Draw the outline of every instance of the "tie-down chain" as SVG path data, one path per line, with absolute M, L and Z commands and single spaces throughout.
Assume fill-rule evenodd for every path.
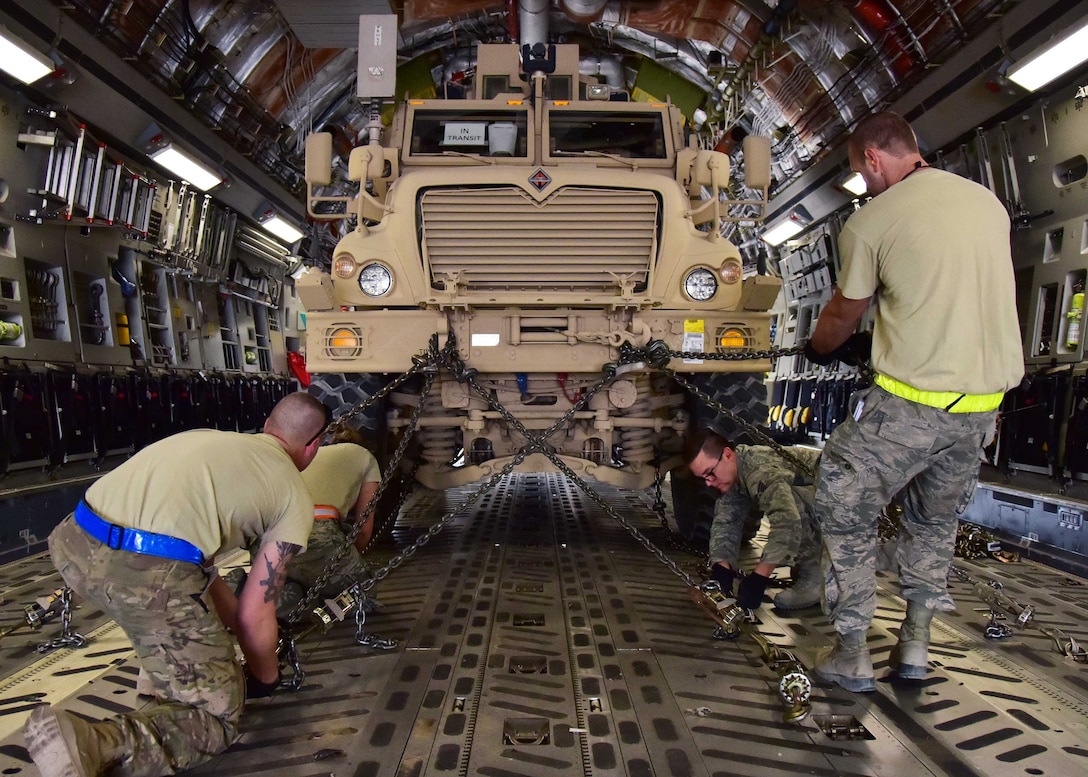
M 769 641 L 752 624 L 754 618 L 744 612 L 734 600 L 721 598 L 712 605 L 712 614 L 729 636 L 737 637 L 742 629 L 758 643 L 766 663 L 780 675 L 779 693 L 787 708 L 783 715 L 786 722 L 799 722 L 809 715 L 811 683 L 803 667 L 793 654 Z M 648 551 L 686 584 L 690 591 L 699 593 L 700 598 L 705 598 L 712 583 L 700 586 L 655 544 L 616 510 L 558 456 L 553 447 L 546 442 L 551 430 L 535 436 L 494 397 L 480 386 L 471 373 L 465 380 L 481 398 L 527 440 L 527 447 L 540 451 L 549 458 L 553 465 L 584 492 L 597 506 L 618 523 Z M 659 341 L 654 341 L 643 353 L 631 348 L 621 350 L 620 365 L 606 367 L 604 381 L 609 382 L 628 365 L 647 364 L 652 368 L 665 371 Z M 778 445 L 775 449 L 790 461 L 803 464 Z M 715 402 L 720 411 L 735 419 L 740 418 L 731 411 Z M 768 352 L 759 352 L 746 358 L 767 358 Z M 593 389 L 594 394 L 605 383 L 599 383 Z M 674 352 L 669 351 L 669 358 L 674 358 Z
M 714 603 L 706 584 L 700 586 L 671 559 L 601 497 L 562 460 L 547 440 L 573 419 L 576 413 L 621 372 L 647 365 L 678 379 L 678 375 L 665 367 L 670 358 L 763 359 L 800 352 L 798 348 L 737 354 L 700 354 L 670 351 L 662 341 L 653 341 L 646 349 L 622 348 L 619 364 L 607 365 L 602 377 L 547 429 L 535 435 L 476 381 L 476 371 L 466 367 L 457 352 L 455 340 L 451 335 L 440 351 L 434 334 L 427 355 L 416 359 L 413 369 L 339 418 L 330 431 L 348 422 L 413 375 L 423 372 L 427 376 L 418 405 L 387 468 L 377 493 L 366 510 L 374 508 L 397 469 L 412 436 L 417 429 L 424 398 L 432 387 L 434 375 L 442 368 L 469 387 L 527 441 L 507 465 L 474 490 L 456 509 L 445 515 L 412 544 L 368 579 L 334 600 L 326 600 L 326 608 L 313 608 L 316 623 L 301 632 L 293 628 L 331 576 L 337 561 L 352 543 L 361 526 L 357 524 L 328 568 L 290 614 L 285 636 L 281 640 L 281 657 L 294 669 L 294 677 L 284 685 L 295 690 L 304 678 L 296 642 L 314 627 L 331 625 L 338 610 L 340 618 L 353 598 L 360 612 L 368 592 L 506 476 L 535 451 L 543 454 L 593 501 L 691 589 L 710 601 L 713 614 L 729 637 L 739 636 L 747 616 L 732 600 Z M 801 721 L 808 713 L 811 684 L 800 663 L 790 652 L 770 642 L 749 625 L 745 630 L 759 645 L 765 660 L 780 675 L 779 691 L 787 709 L 784 716 L 787 721 Z M 812 474 L 808 467 L 759 430 L 681 378 L 677 381 L 717 411 L 735 420 L 801 470 Z M 364 642 L 359 620 L 359 642 Z
M 527 444 L 499 471 L 479 486 L 454 510 L 448 513 L 433 525 L 410 546 L 392 559 L 369 579 L 358 584 L 333 599 L 325 601 L 325 606 L 310 609 L 311 623 L 300 629 L 296 628 L 298 621 L 330 578 L 339 560 L 353 543 L 361 525 L 357 523 L 322 575 L 307 592 L 289 616 L 281 635 L 279 652 L 283 663 L 291 666 L 294 676 L 283 684 L 293 690 L 300 688 L 305 675 L 299 660 L 297 641 L 317 627 L 327 628 L 337 621 L 353 606 L 361 608 L 369 592 L 374 586 L 411 557 L 434 536 L 470 507 L 525 460 L 536 449 Z M 451 336 L 443 349 L 438 349 L 438 334 L 431 337 L 428 355 L 416 359 L 411 374 L 423 373 L 426 377 L 420 399 L 398 446 L 386 468 L 378 491 L 364 510 L 364 514 L 377 505 L 417 428 L 424 401 L 439 370 L 444 369 L 462 383 L 475 375 L 475 371 L 467 368 L 456 353 L 456 341 Z M 573 406 L 540 435 L 543 440 L 549 437 L 572 420 L 612 378 L 603 378 L 583 394 Z M 393 389 L 390 385 L 345 415 L 353 417 Z M 361 644 L 373 644 L 374 637 L 366 637 L 362 632 L 362 621 L 358 621 L 357 641 Z M 408 378 L 407 373 L 393 383 L 398 386 Z M 341 416 L 329 429 L 337 428 L 345 416 Z
M 1003 584 L 996 581 L 987 581 L 976 579 L 965 569 L 958 565 L 952 565 L 950 572 L 962 582 L 973 585 L 974 592 L 987 606 L 986 611 L 989 619 L 983 633 L 987 639 L 998 640 L 1012 636 L 1015 632 L 1007 622 L 1010 618 L 1021 628 L 1035 628 L 1053 641 L 1058 652 L 1078 663 L 1088 663 L 1088 652 L 1072 636 L 1057 628 L 1040 624 L 1035 621 L 1035 607 L 1024 604 L 1005 592 Z
M 693 579 L 574 472 L 547 441 L 557 431 L 565 426 L 602 388 L 611 383 L 618 374 L 648 365 L 677 377 L 663 366 L 676 355 L 657 340 L 644 350 L 622 348 L 619 364 L 607 365 L 601 378 L 546 430 L 533 434 L 475 379 L 476 371 L 466 367 L 457 352 L 454 338 L 450 337 L 441 351 L 437 348 L 437 336 L 433 336 L 427 358 L 416 363 L 417 370 L 432 375 L 439 369 L 447 369 L 458 381 L 466 384 L 527 441 L 505 468 L 475 489 L 457 509 L 445 515 L 413 544 L 354 590 L 362 597 L 376 584 L 404 562 L 502 478 L 509 474 L 531 453 L 541 452 L 608 515 L 619 523 L 648 551 L 702 597 L 710 596 L 705 585 L 699 587 Z M 749 625 L 744 631 L 750 634 L 760 647 L 765 660 L 780 676 L 780 694 L 787 707 L 786 721 L 799 721 L 808 714 L 811 684 L 800 663 L 790 652 L 770 642 Z M 685 381 L 679 381 L 718 411 L 736 420 L 769 444 L 794 465 L 811 474 L 811 469 L 753 426 Z M 749 617 L 731 600 L 711 604 L 712 613 L 730 637 L 740 636 L 741 624 Z M 303 674 L 298 658 L 296 641 L 302 634 L 289 634 L 282 645 L 283 653 L 296 672 L 294 680 L 287 683 L 288 687 L 300 687 Z M 686 357 L 762 359 L 799 352 L 797 348 L 723 355 L 682 353 Z M 421 399 L 386 473 L 395 471 L 409 439 L 418 426 L 418 410 L 423 404 Z M 295 621 L 314 598 L 323 581 L 319 580 L 292 614 Z M 349 414 L 353 417 L 375 400 L 369 400 Z M 423 389 L 422 396 L 431 388 L 430 378 Z M 388 481 L 384 479 L 374 504 Z M 324 625 L 332 623 L 326 616 Z

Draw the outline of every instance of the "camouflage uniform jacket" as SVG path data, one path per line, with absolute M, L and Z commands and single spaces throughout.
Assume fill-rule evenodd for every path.
M 799 559 L 819 552 L 819 537 L 812 511 L 815 490 L 813 477 L 795 469 L 793 465 L 768 446 L 736 446 L 737 478 L 733 488 L 718 499 L 711 531 L 710 549 L 712 561 L 726 560 L 736 567 L 747 511 L 745 502 L 749 500 L 769 521 L 769 533 L 761 561 L 781 566 L 790 565 Z M 821 451 L 803 448 L 790 448 L 790 453 L 816 469 Z

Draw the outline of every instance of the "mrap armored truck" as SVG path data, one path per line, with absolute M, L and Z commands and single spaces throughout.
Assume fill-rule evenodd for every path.
M 770 175 L 769 140 L 752 136 L 744 139 L 744 186 L 730 187 L 730 157 L 686 140 L 684 116 L 666 99 L 660 103 L 627 101 L 607 85 L 580 77 L 577 45 L 479 45 L 474 80 L 464 99 L 408 99 L 398 102 L 390 127 L 373 122 L 367 143 L 351 150 L 347 177 L 359 187 L 352 197 L 321 196 L 331 179 L 332 137 L 324 132 L 308 137 L 306 173 L 310 214 L 317 219 L 352 219 L 355 227 L 338 242 L 329 272 L 311 267 L 296 284 L 307 313 L 306 361 L 318 391 L 329 404 L 356 402 L 411 366 L 436 333 L 441 344 L 454 343 L 457 356 L 495 400 L 534 434 L 564 420 L 547 441 L 557 456 L 581 476 L 636 490 L 648 487 L 662 471 L 677 466 L 685 435 L 694 423 L 691 402 L 679 385 L 642 364 L 632 364 L 574 413 L 572 406 L 624 349 L 659 341 L 686 357 L 671 357 L 667 365 L 720 398 L 741 383 L 761 394 L 767 359 L 714 360 L 696 355 L 763 351 L 770 347 L 769 309 L 778 293 L 778 279 L 745 275 L 741 253 L 721 232 L 727 221 L 761 220 Z M 419 444 L 410 450 L 419 483 L 438 489 L 474 482 L 498 472 L 527 442 L 500 412 L 448 373 L 438 375 L 414 427 Z M 420 396 L 397 390 L 370 424 L 388 441 L 402 432 Z M 534 452 L 517 469 L 554 472 L 549 458 Z

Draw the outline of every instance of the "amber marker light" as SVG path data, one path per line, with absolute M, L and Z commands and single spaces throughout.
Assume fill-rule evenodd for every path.
M 741 263 L 734 261 L 727 261 L 722 266 L 720 270 L 721 277 L 724 283 L 729 284 L 734 284 L 741 280 L 743 276 L 743 269 Z
M 334 274 L 342 278 L 348 278 L 352 277 L 356 270 L 357 266 L 353 256 L 349 254 L 341 254 L 334 259 L 333 266 Z
M 727 329 L 720 335 L 719 342 L 719 346 L 723 348 L 730 348 L 735 349 L 744 348 L 747 343 L 747 339 L 742 331 L 737 329 Z
M 352 329 L 343 327 L 332 330 L 328 340 L 329 344 L 330 355 L 335 356 L 354 356 L 360 346 L 358 334 Z

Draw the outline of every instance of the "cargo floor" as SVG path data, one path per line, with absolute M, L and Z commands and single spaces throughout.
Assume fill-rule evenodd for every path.
M 370 777 L 381 775 L 702 775 L 759 777 L 777 775 L 992 775 L 1068 775 L 1088 773 L 1088 666 L 1059 654 L 1055 641 L 1035 628 L 1015 628 L 1007 640 L 985 640 L 986 609 L 972 584 L 952 578 L 958 611 L 937 617 L 927 680 L 909 683 L 888 677 L 887 661 L 904 608 L 892 577 L 882 575 L 878 615 L 868 638 L 879 680 L 874 694 L 853 694 L 813 681 L 812 713 L 800 723 L 785 723 L 776 675 L 751 636 L 725 642 L 712 638 L 715 623 L 687 597 L 684 582 L 572 485 L 555 475 L 513 475 L 457 517 L 380 582 L 372 592 L 383 605 L 362 628 L 399 641 L 392 651 L 358 645 L 353 618 L 301 642 L 304 686 L 248 705 L 238 744 L 193 774 Z M 15 632 L 0 641 L 0 775 L 37 775 L 22 745 L 20 729 L 32 705 L 44 700 L 94 719 L 147 704 L 136 692 L 137 667 L 122 633 L 99 613 L 80 608 L 71 625 L 90 639 L 86 647 L 39 654 L 35 645 L 60 633 L 56 622 L 39 632 Z M 1002 582 L 1006 593 L 1036 610 L 1034 624 L 1057 628 L 1081 644 L 1088 643 L 1088 585 L 1030 561 L 956 560 L 974 580 Z M 39 555 L 0 568 L 0 629 L 22 621 L 22 607 L 60 584 L 46 556 Z M 761 633 L 811 666 L 815 649 L 829 642 L 831 629 L 817 608 L 786 616 L 767 603 L 759 612 Z M 466 489 L 415 494 L 399 519 L 393 545 L 374 554 L 377 565 L 413 543 L 471 493 Z M 670 545 L 647 496 L 603 488 L 602 497 L 696 580 L 700 560 Z

